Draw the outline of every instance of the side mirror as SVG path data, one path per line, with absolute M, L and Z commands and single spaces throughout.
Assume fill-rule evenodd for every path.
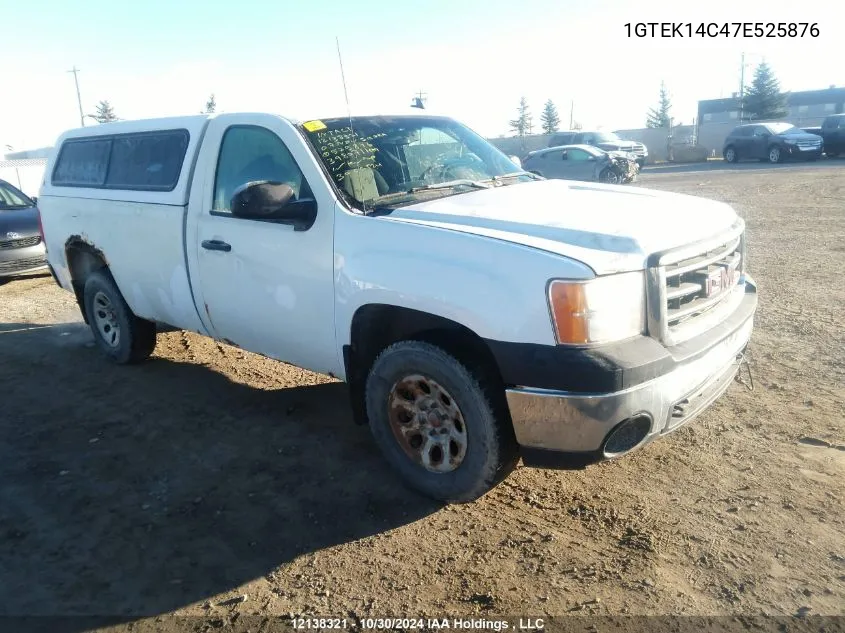
M 561 159 L 563 160 L 567 160 L 568 156 L 566 151 L 565 151 L 561 153 Z
M 32 200 L 34 204 L 37 204 L 38 198 L 36 197 L 31 197 L 31 201 Z
M 236 190 L 231 200 L 231 210 L 233 215 L 240 218 L 271 221 L 288 224 L 292 224 L 297 231 L 306 230 L 312 226 L 316 218 L 317 208 L 316 201 L 312 199 L 302 200 L 292 200 L 294 193 L 292 188 L 286 184 L 268 181 L 259 181 L 245 184 Z

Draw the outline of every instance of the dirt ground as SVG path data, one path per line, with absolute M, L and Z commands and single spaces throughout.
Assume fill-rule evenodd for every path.
M 0 287 L 0 615 L 110 615 L 134 618 L 169 613 L 197 615 L 218 623 L 239 614 L 355 617 L 607 614 L 845 614 L 845 379 L 845 162 L 835 167 L 644 174 L 641 185 L 729 201 L 748 220 L 750 265 L 760 287 L 760 306 L 750 354 L 754 389 L 737 382 L 715 406 L 686 428 L 621 460 L 566 472 L 519 468 L 503 484 L 475 504 L 441 507 L 406 490 L 383 463 L 366 429 L 352 424 L 343 384 L 180 331 L 160 334 L 154 359 L 138 367 L 112 367 L 98 353 L 71 297 L 46 277 L 21 278 Z

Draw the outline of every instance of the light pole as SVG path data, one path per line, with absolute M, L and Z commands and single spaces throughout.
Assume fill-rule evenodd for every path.
M 743 122 L 744 100 L 744 84 L 745 62 L 745 54 L 744 51 L 741 55 L 741 66 L 740 87 L 740 91 L 739 96 L 740 100 L 739 117 L 739 123 L 742 124 Z
M 85 124 L 81 99 L 78 81 L 78 74 L 79 70 L 74 65 L 73 69 L 66 72 L 73 73 L 76 88 L 77 98 L 79 110 L 81 125 L 84 128 Z
M 739 98 L 740 102 L 739 107 L 739 123 L 742 124 L 744 120 L 744 105 L 745 83 L 745 71 L 748 64 L 746 62 L 746 53 L 742 52 L 741 57 L 740 87 Z M 760 55 L 753 53 L 749 55 L 761 59 Z

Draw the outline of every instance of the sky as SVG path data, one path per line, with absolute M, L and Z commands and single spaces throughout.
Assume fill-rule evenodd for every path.
M 845 69 L 834 54 L 841 24 L 823 4 L 750 0 L 687 2 L 663 0 L 358 0 L 240 0 L 216 4 L 191 0 L 141 0 L 83 4 L 64 0 L 0 0 L 3 15 L 2 58 L 3 93 L 0 97 L 0 152 L 51 146 L 62 131 L 79 126 L 79 110 L 71 67 L 77 67 L 83 114 L 94 114 L 97 102 L 108 99 L 119 118 L 131 119 L 199 113 L 213 92 L 220 112 L 268 111 L 303 120 L 348 113 L 336 47 L 339 40 L 351 113 L 405 112 L 417 91 L 425 92 L 430 111 L 455 117 L 487 137 L 509 135 L 508 122 L 515 117 L 520 97 L 527 98 L 537 130 L 543 104 L 550 99 L 557 105 L 564 129 L 572 118 L 584 127 L 611 130 L 644 127 L 647 111 L 657 103 L 661 80 L 669 90 L 675 122 L 692 123 L 699 99 L 726 97 L 739 90 L 742 52 L 746 53 L 748 83 L 755 65 L 764 59 L 772 66 L 784 90 L 795 91 L 845 85 Z M 787 38 L 629 38 L 625 24 L 639 22 L 817 22 L 819 37 Z

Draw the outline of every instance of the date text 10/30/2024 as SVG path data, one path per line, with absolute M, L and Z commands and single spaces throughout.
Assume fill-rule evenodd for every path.
M 805 37 L 818 38 L 820 33 L 818 23 L 800 22 L 727 22 L 721 23 L 647 22 L 629 23 L 623 24 L 628 38 L 740 38 L 801 38 Z

